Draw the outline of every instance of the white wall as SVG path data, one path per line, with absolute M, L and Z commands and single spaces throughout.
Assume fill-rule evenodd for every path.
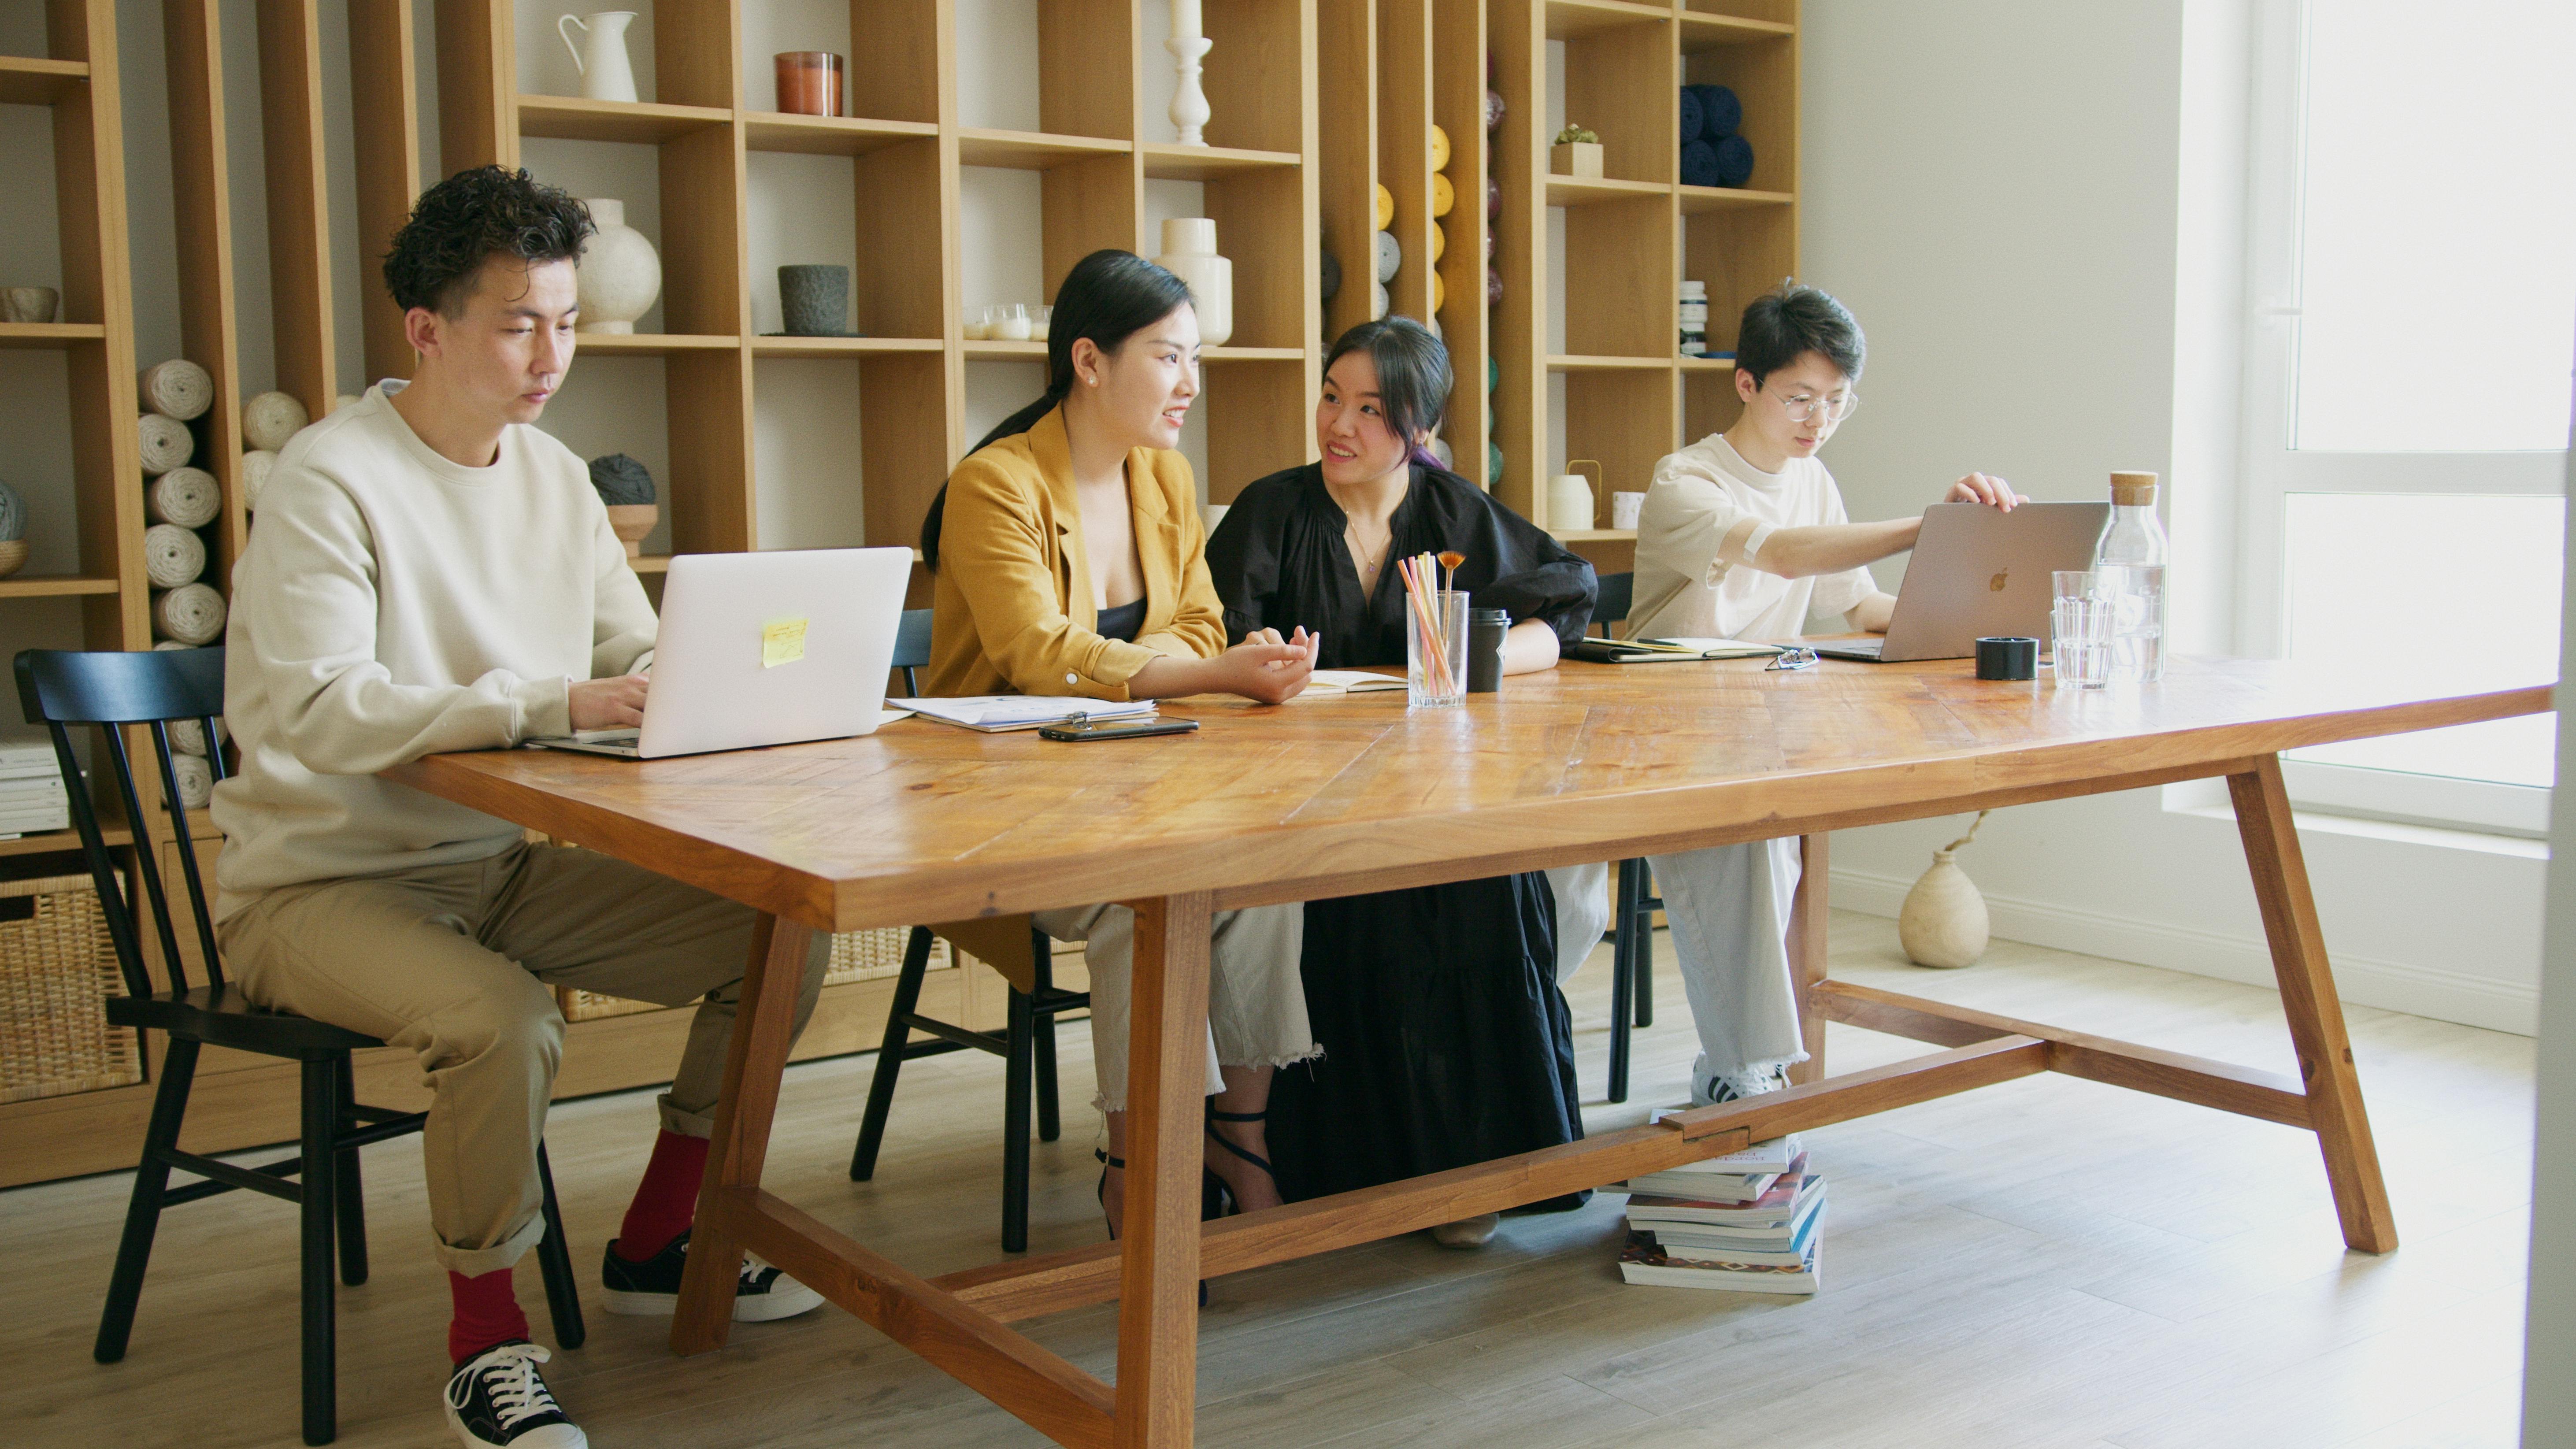
M 2151 0 L 2075 7 L 2046 0 L 1807 0 L 1803 13 L 1803 276 L 1852 305 L 1870 337 L 1864 403 L 1826 455 L 1857 518 L 1915 511 L 1966 470 L 1999 472 L 2038 498 L 2100 498 L 2113 468 L 2162 472 L 2176 540 L 2177 627 L 2187 648 L 2222 644 L 2234 572 L 2232 502 L 2246 90 L 2244 0 Z M 1987 893 L 1999 935 L 2235 979 L 2269 982 L 2269 961 L 2232 825 L 2222 809 L 2172 810 L 2163 791 L 2010 809 L 1995 816 L 1961 862 Z M 2534 1029 L 2544 851 L 2536 845 L 2342 823 L 2308 822 L 2302 837 L 2343 994 L 2353 1000 L 2519 1032 Z M 1845 832 L 1835 840 L 1837 901 L 1889 913 L 1962 818 Z M 1891 587 L 1902 560 L 1881 567 Z
M 2553 1449 L 2576 1441 L 2576 868 L 2552 865 L 2548 886 L 2548 935 L 2541 1008 L 2534 1201 L 2528 1291 L 2523 1437 L 2524 1449 Z M 2571 518 L 2566 543 L 2562 679 L 2576 671 L 2576 518 Z M 2576 812 L 2559 812 L 2553 819 L 2553 843 L 2558 853 L 2576 862 Z M 2576 711 L 2560 711 L 2558 724 L 2561 758 L 2576 757 Z M 2576 495 L 2576 456 L 2570 457 L 2569 492 Z

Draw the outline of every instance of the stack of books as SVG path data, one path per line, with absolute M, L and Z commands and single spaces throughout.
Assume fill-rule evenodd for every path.
M 1631 1180 L 1627 1217 L 1629 1232 L 1620 1266 L 1625 1281 L 1634 1284 L 1785 1294 L 1814 1294 L 1819 1288 L 1820 1225 L 1825 1198 L 1825 1180 L 1808 1171 L 1806 1153 L 1794 1134 L 1736 1153 Z
M 66 829 L 69 824 L 68 804 L 51 743 L 0 746 L 0 839 L 13 839 L 23 834 Z

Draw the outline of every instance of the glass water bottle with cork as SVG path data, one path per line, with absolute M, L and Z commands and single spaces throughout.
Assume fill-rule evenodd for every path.
M 2094 564 L 2096 594 L 2115 602 L 2110 671 L 2114 681 L 2155 682 L 2163 677 L 2166 624 L 2166 569 L 2170 543 L 2157 511 L 2158 475 L 2152 472 L 2112 472 L 2110 479 L 2112 510 L 2096 548 Z

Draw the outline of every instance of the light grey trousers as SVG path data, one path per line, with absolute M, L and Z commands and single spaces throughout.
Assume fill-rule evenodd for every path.
M 1701 1041 L 1701 1055 L 1692 1075 L 1696 1084 L 1711 1076 L 1763 1071 L 1805 1060 L 1794 975 L 1787 954 L 1787 935 L 1802 865 L 1801 840 L 1787 837 L 1648 857 Z
M 1288 904 L 1215 912 L 1210 942 L 1209 1019 L 1206 1092 L 1221 1091 L 1220 1066 L 1282 1066 L 1322 1055 L 1309 1023 L 1300 971 L 1304 906 Z M 1099 1094 L 1093 1104 L 1105 1112 L 1125 1111 L 1128 1079 L 1135 913 L 1124 905 L 1102 904 L 1079 908 L 1036 912 L 1032 919 L 1041 931 L 1054 939 L 1083 942 L 1090 979 L 1090 1017 Z

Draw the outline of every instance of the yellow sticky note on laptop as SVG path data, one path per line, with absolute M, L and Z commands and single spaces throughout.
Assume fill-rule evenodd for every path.
M 809 620 L 806 616 L 766 621 L 762 628 L 762 662 L 765 669 L 802 660 L 805 655 L 805 641 Z

